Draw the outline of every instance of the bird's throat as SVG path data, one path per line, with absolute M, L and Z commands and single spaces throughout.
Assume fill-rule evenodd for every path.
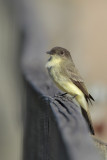
M 52 67 L 57 66 L 62 62 L 61 58 L 57 57 L 53 56 L 55 57 L 51 56 L 48 61 L 46 65 L 46 68 L 48 68 Z

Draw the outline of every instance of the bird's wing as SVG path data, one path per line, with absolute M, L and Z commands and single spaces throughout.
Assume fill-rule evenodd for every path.
M 94 102 L 94 98 L 89 94 L 85 85 L 84 82 L 83 78 L 81 77 L 78 71 L 75 67 L 76 66 L 72 66 L 69 70 L 69 68 L 67 68 L 67 73 L 70 80 L 82 91 L 84 95 L 87 102 L 90 101 L 90 104 L 92 99 Z

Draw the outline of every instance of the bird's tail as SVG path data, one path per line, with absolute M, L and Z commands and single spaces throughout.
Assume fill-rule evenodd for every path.
M 82 114 L 86 121 L 89 127 L 91 133 L 94 135 L 94 131 L 92 123 L 91 114 L 90 116 L 89 108 L 87 112 L 86 113 L 86 109 L 85 111 L 83 107 L 81 107 Z
M 88 104 L 89 104 L 89 101 L 92 106 L 92 101 L 95 101 L 93 97 L 89 94 L 88 96 L 86 95 L 85 94 L 85 98 Z
M 88 99 L 90 102 L 90 98 L 88 97 L 86 97 L 83 95 L 79 96 L 77 96 L 76 99 L 79 104 L 80 105 L 83 116 L 85 119 L 87 123 L 92 134 L 94 134 L 94 130 L 93 127 L 90 113 L 88 103 Z M 86 100 L 86 98 L 87 98 L 87 99 Z

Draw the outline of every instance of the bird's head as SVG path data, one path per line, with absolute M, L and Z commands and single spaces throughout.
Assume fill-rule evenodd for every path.
M 65 59 L 65 61 L 71 59 L 71 56 L 69 51 L 61 47 L 55 47 L 53 48 L 49 51 L 45 53 L 49 54 L 51 57 L 52 58 L 58 60 L 64 61 Z

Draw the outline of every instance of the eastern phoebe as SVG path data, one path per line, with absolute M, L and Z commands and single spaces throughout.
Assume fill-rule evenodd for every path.
M 76 68 L 69 51 L 63 48 L 59 47 L 54 47 L 48 52 L 46 53 L 50 55 L 50 57 L 46 65 L 46 67 L 48 70 L 50 76 L 55 83 L 58 87 L 59 88 L 63 91 L 73 96 L 79 104 L 81 106 L 82 112 L 85 117 L 85 118 L 88 122 L 89 123 L 91 132 L 94 134 L 94 132 L 91 122 L 92 124 L 91 118 L 89 112 L 88 106 L 88 102 L 91 102 L 92 99 L 94 101 L 93 97 L 89 94 L 87 89 L 84 83 L 83 79 L 80 75 L 77 69 Z

